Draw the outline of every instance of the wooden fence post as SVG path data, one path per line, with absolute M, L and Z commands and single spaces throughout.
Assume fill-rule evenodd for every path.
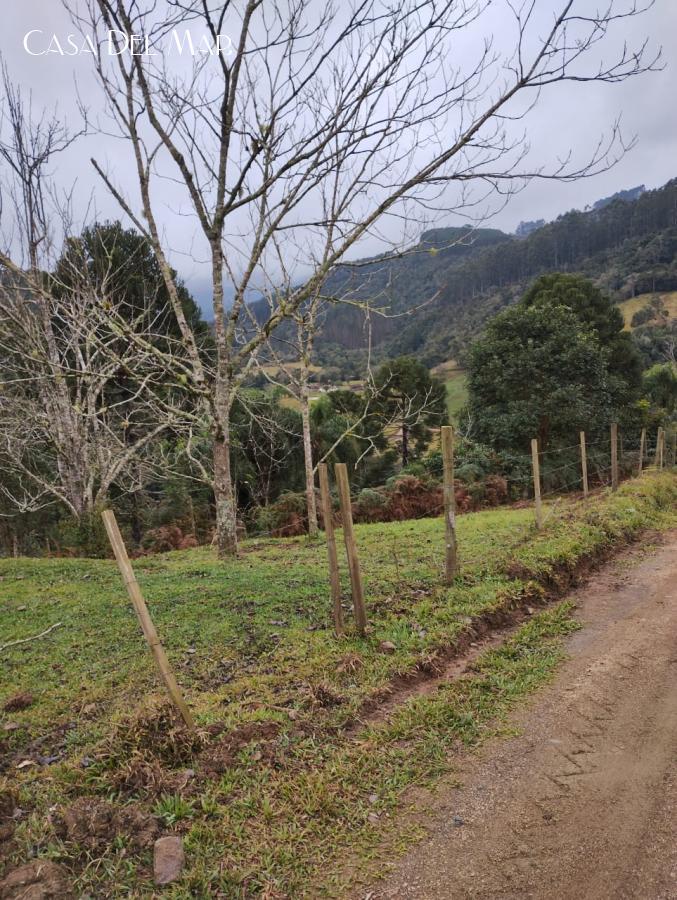
M 584 497 L 588 497 L 588 474 L 587 465 L 586 442 L 585 432 L 580 430 L 580 448 L 581 458 L 582 482 Z
M 643 462 L 645 450 L 646 440 L 646 428 L 642 428 L 641 432 L 640 441 L 639 459 L 638 470 L 638 476 L 641 476 L 643 467 Z
M 654 461 L 654 468 L 660 468 L 661 460 L 661 450 L 663 430 L 662 426 L 659 426 L 657 433 L 656 443 L 656 447 Z
M 194 720 L 185 702 L 153 623 L 131 565 L 113 511 L 107 510 L 102 513 L 104 523 L 117 563 L 121 576 L 133 605 L 144 635 L 151 649 L 158 669 L 165 684 L 168 694 L 178 709 L 187 727 L 191 729 L 195 728 Z
M 665 429 L 661 427 L 660 436 L 660 447 L 659 468 L 662 469 L 664 468 L 665 446 Z
M 330 493 L 327 467 L 325 463 L 320 463 L 318 467 L 321 501 L 327 547 L 330 577 L 334 630 L 338 638 L 343 634 L 343 616 L 341 602 L 341 589 L 334 529 L 333 524 L 333 513 Z
M 447 585 L 451 584 L 458 571 L 458 554 L 455 521 L 454 460 L 454 434 L 452 426 L 442 426 L 441 431 L 441 443 L 443 459 L 445 532 L 446 538 L 445 569 L 445 578 Z
M 350 493 L 346 464 L 338 463 L 335 468 L 343 526 L 344 539 L 349 568 L 356 624 L 358 631 L 361 635 L 365 634 L 367 622 L 360 566 L 354 537 Z
M 618 469 L 618 428 L 617 423 L 612 423 L 610 429 L 611 451 L 611 472 L 612 490 L 617 490 L 619 482 Z
M 532 461 L 535 505 L 536 523 L 536 528 L 541 529 L 543 524 L 541 496 L 540 475 L 540 471 L 538 453 L 538 442 L 535 438 L 531 440 Z

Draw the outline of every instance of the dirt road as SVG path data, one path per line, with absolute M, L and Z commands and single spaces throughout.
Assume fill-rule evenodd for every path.
M 410 898 L 418 900 L 456 900 L 462 898 L 539 898 L 551 900 L 626 900 L 677 900 L 677 533 L 673 532 L 648 551 L 633 548 L 608 565 L 573 595 L 583 627 L 569 642 L 570 659 L 562 666 L 554 683 L 539 694 L 512 720 L 523 731 L 520 737 L 490 741 L 480 753 L 461 762 L 461 789 L 443 789 L 430 801 L 430 838 L 410 851 L 387 879 L 360 894 L 375 900 Z

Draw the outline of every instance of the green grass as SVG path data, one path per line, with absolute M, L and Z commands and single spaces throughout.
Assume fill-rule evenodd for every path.
M 133 564 L 154 620 L 181 681 L 207 723 L 223 700 L 238 702 L 244 682 L 248 691 L 253 682 L 264 698 L 287 701 L 286 674 L 292 665 L 301 679 L 331 677 L 335 664 L 347 651 L 372 652 L 379 640 L 393 640 L 400 650 L 392 660 L 374 655 L 374 670 L 356 692 L 362 697 L 374 686 L 385 683 L 396 669 L 413 666 L 419 650 L 448 634 L 453 609 L 446 597 L 440 612 L 439 591 L 443 560 L 443 534 L 439 519 L 356 527 L 374 633 L 366 644 L 353 637 L 337 643 L 328 628 L 326 549 L 321 542 L 309 544 L 305 539 L 246 541 L 239 559 L 222 565 L 208 548 L 139 559 Z M 59 559 L 0 560 L 0 621 L 7 641 L 39 633 L 59 621 L 62 625 L 43 640 L 8 651 L 2 697 L 15 688 L 35 692 L 39 702 L 19 719 L 43 728 L 94 702 L 106 704 L 99 713 L 107 719 L 113 709 L 123 709 L 156 683 L 155 672 L 114 563 L 108 561 Z M 482 605 L 484 593 L 493 597 L 495 574 L 531 525 L 532 511 L 504 509 L 460 518 L 459 529 L 466 577 L 478 579 L 471 605 Z M 424 641 L 407 618 L 413 613 L 420 627 L 433 629 Z M 465 616 L 469 591 L 463 586 L 457 599 Z
M 184 551 L 136 561 L 135 569 L 160 634 L 200 727 L 223 721 L 228 729 L 252 723 L 270 723 L 279 730 L 271 745 L 243 745 L 223 774 L 201 779 L 195 788 L 120 795 L 117 774 L 139 757 L 168 773 L 199 765 L 191 759 L 168 764 L 159 742 L 143 742 L 130 723 L 130 714 L 159 683 L 113 563 L 104 560 L 0 560 L 0 643 L 36 634 L 58 621 L 62 625 L 43 639 L 4 651 L 1 700 L 21 690 L 33 692 L 36 702 L 10 719 L 21 727 L 5 739 L 8 756 L 25 751 L 30 741 L 70 725 L 42 745 L 44 754 L 65 737 L 65 759 L 47 768 L 35 766 L 9 773 L 31 815 L 17 830 L 17 862 L 32 848 L 72 868 L 79 892 L 96 896 L 150 896 L 149 857 L 113 844 L 96 860 L 56 837 L 44 816 L 47 808 L 66 804 L 79 794 L 100 794 L 120 803 L 136 798 L 166 826 L 184 833 L 188 862 L 184 879 L 167 894 L 176 897 L 312 896 L 339 894 L 362 873 L 372 871 L 416 837 L 417 827 L 395 817 L 408 787 L 429 782 L 450 771 L 449 748 L 459 742 L 473 744 L 496 728 L 496 721 L 522 696 L 550 676 L 561 654 L 561 638 L 572 626 L 566 605 L 536 615 L 508 644 L 482 658 L 475 676 L 404 703 L 387 720 L 355 729 L 355 715 L 386 694 L 395 677 L 425 669 L 468 628 L 470 621 L 566 578 L 583 556 L 594 556 L 646 528 L 675 524 L 677 478 L 666 474 L 627 484 L 615 495 L 601 494 L 584 503 L 562 502 L 552 509 L 543 533 L 534 533 L 531 509 L 503 509 L 463 516 L 457 522 L 463 574 L 450 589 L 442 586 L 443 530 L 439 519 L 356 527 L 372 630 L 365 640 L 352 634 L 337 642 L 327 625 L 329 603 L 324 546 L 299 539 L 245 542 L 240 559 L 222 565 L 209 550 Z M 393 656 L 378 652 L 382 639 L 397 645 Z
M 458 414 L 461 409 L 466 403 L 468 398 L 467 377 L 464 372 L 458 372 L 455 376 L 445 382 L 447 407 L 449 417 L 451 421 L 455 421 Z
M 446 390 L 447 409 L 450 421 L 455 421 L 460 410 L 466 403 L 468 395 L 467 386 L 467 374 L 453 358 L 439 364 L 432 369 L 431 373 L 444 382 Z

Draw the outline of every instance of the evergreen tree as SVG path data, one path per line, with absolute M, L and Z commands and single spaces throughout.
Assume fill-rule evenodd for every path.
M 433 377 L 425 366 L 413 357 L 403 356 L 381 365 L 375 376 L 373 388 L 373 408 L 382 421 L 400 425 L 402 466 L 407 466 L 411 453 L 410 443 L 413 438 L 415 453 L 422 452 L 430 441 L 431 428 L 440 426 L 446 419 L 446 395 L 444 383 Z

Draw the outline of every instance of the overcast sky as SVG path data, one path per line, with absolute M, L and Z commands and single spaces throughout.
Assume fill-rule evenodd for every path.
M 569 209 L 580 208 L 616 191 L 642 184 L 652 189 L 677 176 L 677 116 L 675 110 L 677 63 L 677 0 L 656 0 L 655 6 L 640 19 L 630 20 L 625 35 L 631 42 L 647 35 L 655 47 L 662 44 L 665 69 L 616 85 L 556 85 L 529 116 L 529 137 L 535 162 L 551 162 L 555 151 L 589 149 L 620 114 L 626 138 L 637 134 L 638 144 L 610 171 L 576 183 L 533 182 L 488 223 L 512 232 L 521 219 L 551 219 Z M 24 35 L 33 28 L 63 36 L 73 29 L 58 0 L 7 0 L 3 5 L 3 26 L 0 35 L 0 50 L 12 78 L 33 91 L 34 107 L 59 105 L 61 113 L 77 125 L 77 112 L 74 102 L 76 81 L 84 102 L 96 105 L 98 88 L 91 75 L 91 61 L 85 55 L 68 59 L 55 55 L 31 58 L 23 48 Z M 92 154 L 116 166 L 116 143 L 100 135 L 92 135 L 76 145 L 59 164 L 58 177 L 65 186 L 77 180 L 77 201 L 81 210 L 95 191 L 96 211 L 102 217 L 119 217 L 119 210 L 98 186 L 88 161 Z M 164 224 L 174 249 L 173 262 L 197 297 L 204 302 L 207 282 L 204 264 L 179 251 L 193 244 L 193 225 L 169 202 L 164 210 Z M 484 24 L 499 36 L 505 24 L 503 6 L 499 3 Z M 561 0 L 536 0 L 546 11 L 561 6 Z M 443 215 L 438 224 L 457 224 L 451 215 Z M 116 168 L 117 178 L 125 178 L 125 162 Z M 377 248 L 367 243 L 359 255 L 374 252 Z M 598 0 L 585 0 L 589 7 L 596 6 Z M 132 166 L 126 171 L 131 180 Z

